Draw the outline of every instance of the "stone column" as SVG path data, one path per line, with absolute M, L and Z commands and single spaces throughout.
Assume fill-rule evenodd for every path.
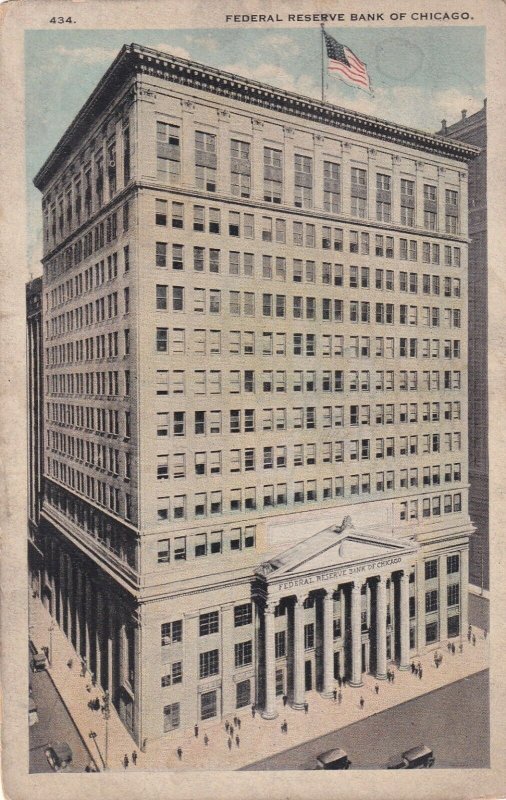
M 410 666 L 409 661 L 409 596 L 409 573 L 405 571 L 400 578 L 400 657 L 399 670 L 408 670 Z
M 231 195 L 231 157 L 230 112 L 225 109 L 218 111 L 217 157 L 218 162 L 217 173 L 217 193 L 222 194 Z M 228 219 L 224 221 L 228 226 Z
M 445 642 L 448 638 L 448 623 L 447 592 L 447 573 L 446 554 L 438 559 L 439 591 L 439 600 L 438 604 L 439 610 L 439 642 Z
M 195 105 L 193 101 L 185 99 L 181 101 L 182 107 L 181 144 L 180 150 L 181 160 L 181 183 L 183 187 L 194 188 L 195 184 L 195 134 L 194 115 Z
M 469 621 L 468 616 L 469 567 L 468 563 L 469 555 L 468 545 L 460 554 L 460 638 L 462 643 L 467 635 Z
M 362 686 L 362 659 L 361 626 L 361 588 L 360 584 L 354 584 L 351 593 L 351 639 L 352 661 L 352 673 L 350 685 L 357 687 Z
M 379 576 L 376 586 L 376 679 L 381 680 L 386 679 L 387 664 L 386 651 L 386 619 L 387 615 L 386 600 L 386 582 L 384 577 Z
M 305 701 L 305 677 L 304 654 L 304 598 L 297 597 L 294 606 L 293 632 L 294 636 L 293 646 L 294 648 L 293 659 L 294 681 L 292 707 L 295 709 L 303 709 Z
M 252 124 L 251 173 L 251 195 L 252 199 L 263 201 L 264 191 L 264 163 L 263 140 L 263 120 L 252 118 L 251 122 Z
M 334 684 L 333 667 L 333 659 L 334 655 L 333 644 L 333 592 L 329 590 L 323 599 L 323 686 L 322 697 L 332 697 Z
M 234 711 L 236 701 L 234 689 L 235 685 L 233 677 L 235 666 L 234 635 L 233 602 L 221 607 L 221 628 L 222 650 L 222 715 L 224 716 Z
M 275 677 L 275 642 L 274 619 L 274 604 L 266 604 L 264 611 L 264 642 L 265 674 L 265 693 L 264 708 L 261 714 L 264 719 L 275 719 L 278 715 L 276 708 Z
M 90 580 L 87 575 L 84 576 L 85 586 L 85 618 L 84 622 L 85 626 L 85 650 L 84 654 L 87 659 L 90 669 L 91 653 L 91 637 L 92 615 L 92 609 L 91 596 L 92 586 Z
M 98 685 L 102 686 L 102 633 L 103 613 L 102 594 L 97 587 L 95 598 L 95 628 L 94 632 L 96 645 L 95 644 L 96 660 L 96 681 Z

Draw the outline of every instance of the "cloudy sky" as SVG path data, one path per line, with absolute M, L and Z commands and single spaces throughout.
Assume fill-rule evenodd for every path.
M 169 30 L 29 31 L 25 33 L 27 190 L 29 219 L 28 264 L 30 273 L 37 274 L 41 250 L 40 194 L 31 184 L 34 176 L 124 43 L 134 42 L 166 51 L 285 89 L 321 99 L 321 35 L 319 26 L 305 29 L 236 29 Z M 373 97 L 344 83 L 334 76 L 326 78 L 326 101 L 430 131 L 437 131 L 443 118 L 455 122 L 464 108 L 471 114 L 480 108 L 486 95 L 484 29 L 479 27 L 442 27 L 422 27 L 343 29 L 327 28 L 327 32 L 349 47 L 367 64 L 374 92 Z

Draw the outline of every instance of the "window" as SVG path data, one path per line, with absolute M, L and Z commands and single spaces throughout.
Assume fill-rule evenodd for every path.
M 164 732 L 168 732 L 175 729 L 179 728 L 180 722 L 180 703 L 172 703 L 174 704 L 165 705 L 163 709 L 163 728 Z
M 181 175 L 180 160 L 180 131 L 178 126 L 161 122 L 157 122 L 157 176 L 160 181 L 171 184 L 179 184 Z
M 282 151 L 264 147 L 264 201 L 279 204 L 282 198 Z
M 244 681 L 238 682 L 236 685 L 236 708 L 238 709 L 247 706 L 251 703 L 251 682 L 249 679 Z
M 281 658 L 286 656 L 286 630 L 275 631 L 275 658 Z
M 238 140 L 231 140 L 231 193 L 235 196 L 246 198 L 250 197 L 251 187 L 250 143 Z
M 244 642 L 235 643 L 234 649 L 235 661 L 235 668 L 239 668 L 248 665 L 252 663 L 252 642 L 253 641 L 249 640 Z
M 438 610 L 438 590 L 432 590 L 425 593 L 425 608 L 426 614 Z
M 182 620 L 177 620 L 175 621 L 161 624 L 161 647 L 168 646 L 177 642 L 182 642 Z
M 313 203 L 312 186 L 312 158 L 296 154 L 294 166 L 294 206 L 301 208 L 311 208 Z
M 433 559 L 425 562 L 425 579 L 427 580 L 438 577 L 438 563 L 437 559 Z
M 340 209 L 340 165 L 334 162 L 324 161 L 324 167 L 323 171 L 324 177 L 324 211 L 332 213 L 338 213 Z
M 216 148 L 216 135 L 199 131 L 195 131 L 195 150 L 196 188 L 210 192 L 216 192 L 216 169 L 217 165 Z
M 315 631 L 315 627 L 313 622 L 308 624 L 304 625 L 304 649 L 307 650 L 313 649 L 315 645 L 315 636 L 314 638 Z
M 166 200 L 155 199 L 155 223 L 158 225 L 167 226 L 167 210 L 168 204 Z
M 219 632 L 219 611 L 213 611 L 200 614 L 199 621 L 199 635 L 204 636 Z
M 217 716 L 217 693 L 215 689 L 213 691 L 202 693 L 200 700 L 200 716 L 201 720 L 213 718 Z M 201 660 L 203 655 L 206 655 L 201 653 Z M 209 674 L 215 674 L 214 672 Z
M 447 574 L 451 574 L 458 573 L 460 568 L 460 563 L 459 554 L 454 554 L 447 556 Z
M 246 603 L 234 607 L 234 626 L 237 627 L 243 627 L 241 626 L 252 624 L 253 617 L 252 612 L 252 603 Z

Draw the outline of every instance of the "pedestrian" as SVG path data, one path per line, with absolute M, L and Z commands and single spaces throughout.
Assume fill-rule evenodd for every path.
M 451 652 L 451 644 L 449 641 L 447 647 L 448 647 L 448 651 Z
M 208 746 L 209 742 L 209 738 L 207 734 L 207 732 L 204 736 L 204 743 L 206 747 Z
M 452 655 L 455 655 L 456 651 L 455 645 L 456 644 L 452 643 Z
M 393 670 L 391 673 L 391 683 L 393 684 L 395 680 L 395 674 Z
M 234 716 L 233 721 L 235 726 L 238 727 L 237 722 L 237 716 Z
M 337 699 L 337 691 L 334 687 L 333 692 L 333 699 L 335 703 Z
M 236 723 L 237 725 L 237 727 L 240 731 L 241 727 L 241 722 L 240 718 L 237 717 Z
M 284 694 L 282 698 L 284 708 L 285 706 L 286 708 L 288 698 L 286 694 Z
M 379 693 L 379 686 L 376 682 L 375 688 L 375 692 L 377 696 Z M 390 679 L 389 677 L 388 679 Z
M 254 703 L 251 708 L 252 718 L 255 719 L 256 713 L 256 707 Z
M 304 709 L 306 716 L 308 713 L 308 711 L 309 707 L 307 702 L 305 702 L 304 705 Z
M 338 701 L 339 705 L 341 704 L 342 700 L 342 693 L 340 690 L 338 693 Z
M 476 646 L 476 637 L 473 633 L 472 638 L 472 642 L 473 646 Z
M 417 666 L 415 666 L 414 674 L 417 676 L 418 676 L 418 673 L 419 671 Z
M 365 704 L 365 701 L 362 695 L 360 698 L 360 708 L 363 709 Z
M 459 645 L 459 651 L 462 655 L 463 651 L 463 646 L 462 641 Z
M 178 759 L 181 761 L 182 760 L 183 752 L 181 747 L 178 747 L 177 750 Z
M 194 734 L 197 739 L 199 735 L 199 729 L 198 724 L 195 724 L 194 729 Z
M 232 748 L 232 740 L 231 736 L 229 736 L 228 740 L 228 744 L 229 752 Z
M 286 720 L 285 718 L 283 725 L 284 729 L 284 733 L 287 734 L 288 729 L 288 725 Z
M 413 675 L 415 672 L 415 668 L 416 670 L 415 665 L 413 661 L 411 664 L 411 671 Z
M 123 760 L 123 765 L 125 769 L 127 769 L 129 765 L 129 759 L 127 754 L 125 754 Z
M 229 732 L 230 722 L 229 724 L 228 719 L 225 723 L 225 729 L 227 733 Z
M 235 740 L 236 745 L 239 749 L 240 743 L 240 739 L 238 735 L 236 735 Z
M 437 670 L 439 668 L 439 664 L 440 664 L 439 658 L 436 658 L 435 660 L 435 664 Z
M 419 679 L 422 679 L 423 672 L 421 667 L 419 667 L 418 672 Z
M 132 757 L 131 755 L 133 765 L 136 766 L 137 758 L 137 752 L 134 750 L 132 753 Z
M 69 658 L 67 662 L 67 665 L 69 669 L 72 669 L 73 663 L 73 659 L 71 658 Z
M 234 728 L 231 724 L 229 727 L 229 733 L 232 738 L 233 738 L 234 734 Z
M 468 642 L 471 642 L 472 633 L 472 629 L 470 625 L 469 627 L 467 637 L 468 638 Z

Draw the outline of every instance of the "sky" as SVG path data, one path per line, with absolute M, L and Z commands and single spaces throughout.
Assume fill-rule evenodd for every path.
M 308 28 L 259 28 L 160 30 L 31 31 L 25 33 L 27 205 L 28 209 L 28 271 L 34 276 L 40 273 L 41 244 L 42 240 L 40 194 L 33 185 L 33 178 L 123 45 L 132 42 L 162 50 L 291 91 L 321 99 L 321 34 L 319 25 Z M 450 123 L 459 120 L 462 108 L 473 114 L 481 107 L 485 96 L 485 29 L 480 27 L 423 27 L 339 29 L 328 26 L 326 31 L 351 49 L 367 65 L 375 96 L 347 85 L 334 75 L 326 77 L 325 99 L 332 103 L 431 132 L 439 129 L 444 118 Z

